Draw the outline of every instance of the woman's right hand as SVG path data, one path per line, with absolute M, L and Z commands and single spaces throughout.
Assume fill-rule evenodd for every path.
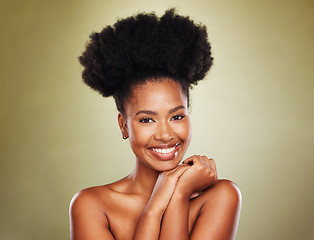
M 190 168 L 183 173 L 177 185 L 176 189 L 179 193 L 184 195 L 190 197 L 196 193 L 201 191 L 217 182 L 218 180 L 218 176 L 215 162 L 212 158 L 208 158 L 205 156 L 195 155 L 190 157 L 183 161 L 183 165 L 190 165 Z
M 185 171 L 187 171 L 191 166 L 187 164 L 182 164 L 171 170 L 162 172 L 160 172 L 160 173 L 155 184 L 153 191 L 146 207 L 152 210 L 162 214 L 164 213 L 167 207 L 176 188 L 177 182 L 178 184 L 179 179 Z

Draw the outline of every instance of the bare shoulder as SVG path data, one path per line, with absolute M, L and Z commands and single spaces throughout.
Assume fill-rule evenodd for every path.
M 85 189 L 77 193 L 73 198 L 70 204 L 69 214 L 70 216 L 70 225 L 71 239 L 79 240 L 82 239 L 99 239 L 104 238 L 109 239 L 113 239 L 113 238 L 109 229 L 109 224 L 105 209 L 109 202 L 105 200 L 107 195 L 110 195 L 110 189 L 106 186 L 99 186 Z
M 130 234 L 132 235 L 139 217 L 144 207 L 140 197 L 129 193 L 129 183 L 125 178 L 118 181 L 107 185 L 88 188 L 77 193 L 73 198 L 70 205 L 70 226 L 71 240 L 80 240 L 91 239 L 95 240 L 106 239 L 110 240 L 115 239 L 127 239 Z
M 93 187 L 81 190 L 81 191 L 75 194 L 71 201 L 69 211 L 70 219 L 70 223 L 74 223 L 84 221 L 84 219 L 88 219 L 93 218 L 101 219 L 106 222 L 106 215 L 104 209 L 106 205 L 106 201 L 102 201 L 104 200 L 106 195 L 108 195 L 110 190 L 105 186 L 96 186 L 98 187 Z
M 106 186 L 96 186 L 98 187 L 93 187 L 81 190 L 81 191 L 75 194 L 71 201 L 70 206 L 70 211 L 80 211 L 85 209 L 86 208 L 92 208 L 99 207 L 103 206 L 103 202 L 102 199 L 103 199 L 105 195 L 109 194 L 110 189 Z
M 236 184 L 229 180 L 219 180 L 217 183 L 208 188 L 203 191 L 203 194 L 195 199 L 195 204 L 193 205 L 199 206 L 199 211 L 191 235 L 191 239 L 226 239 L 230 240 L 235 238 L 240 215 L 241 208 L 242 196 L 240 191 Z
M 233 182 L 232 181 L 223 179 L 224 180 L 220 180 L 210 188 L 206 190 L 210 195 L 214 195 L 217 198 L 221 198 L 226 200 L 224 201 L 235 202 L 240 202 L 240 204 L 242 200 L 242 196 L 240 191 L 236 184 Z
M 239 189 L 235 183 L 229 180 L 218 180 L 218 182 L 209 188 L 205 190 L 203 194 L 204 196 L 203 200 L 206 206 L 207 205 L 213 206 L 216 210 L 216 214 L 224 213 L 226 217 L 228 214 L 229 216 L 233 215 L 238 220 L 242 203 L 242 195 Z
M 73 211 L 80 211 L 86 209 L 86 210 L 99 209 L 105 211 L 106 206 L 111 205 L 115 200 L 113 199 L 117 197 L 115 195 L 125 184 L 124 178 L 120 180 L 106 185 L 96 186 L 84 189 L 75 194 L 71 201 L 70 206 L 70 214 L 72 210 Z

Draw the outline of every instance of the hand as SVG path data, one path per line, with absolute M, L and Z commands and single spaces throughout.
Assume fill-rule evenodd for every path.
M 175 190 L 177 184 L 179 180 L 179 179 L 185 171 L 191 167 L 190 165 L 186 164 L 182 164 L 180 165 L 179 165 L 175 168 L 171 170 L 162 172 L 159 175 L 155 184 L 155 186 L 152 193 L 147 205 L 146 208 L 150 208 L 159 213 L 163 214 L 167 207 Z
M 175 190 L 178 191 L 182 194 L 189 197 L 194 196 L 198 192 L 210 186 L 218 181 L 218 176 L 217 172 L 216 165 L 213 159 L 209 159 L 205 156 L 193 155 L 195 156 L 190 157 L 183 161 L 183 165 L 190 165 L 191 167 L 182 174 Z

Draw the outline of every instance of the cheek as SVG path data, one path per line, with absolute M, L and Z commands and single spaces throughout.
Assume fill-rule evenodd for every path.
M 188 143 L 190 142 L 191 136 L 191 125 L 189 120 L 185 120 L 187 121 L 183 121 L 185 122 L 179 125 L 181 126 L 177 126 L 176 132 L 177 132 L 178 137 L 182 139 L 183 140 L 184 140 Z
M 131 130 L 130 128 L 129 131 L 129 135 L 130 141 L 132 145 L 146 145 L 151 137 L 152 133 L 153 132 L 146 127 L 132 126 Z

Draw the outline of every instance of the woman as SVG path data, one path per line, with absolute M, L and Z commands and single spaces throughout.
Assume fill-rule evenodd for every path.
M 70 210 L 71 240 L 129 239 L 144 240 L 163 239 L 178 240 L 191 239 L 235 239 L 241 204 L 241 196 L 239 190 L 231 181 L 219 180 L 214 160 L 205 156 L 195 155 L 186 159 L 180 164 L 188 147 L 191 137 L 189 114 L 189 88 L 203 78 L 212 65 L 211 48 L 207 39 L 206 27 L 196 24 L 188 18 L 176 14 L 171 8 L 160 19 L 154 14 L 142 14 L 117 21 L 113 27 L 108 26 L 99 33 L 92 33 L 90 41 L 79 60 L 84 67 L 83 76 L 85 83 L 106 97 L 114 96 L 118 111 L 118 122 L 124 139 L 128 138 L 136 159 L 135 167 L 132 173 L 119 181 L 106 185 L 89 188 L 81 191 L 72 200 Z

